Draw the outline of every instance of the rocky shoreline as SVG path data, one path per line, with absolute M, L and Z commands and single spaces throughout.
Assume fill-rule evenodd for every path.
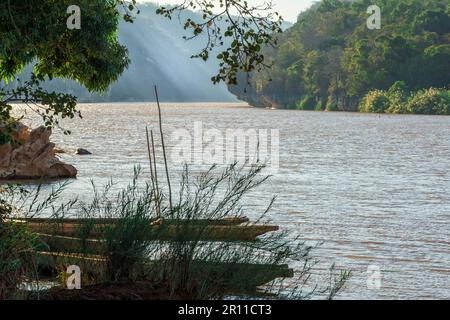
M 51 130 L 43 126 L 37 128 L 32 130 L 23 124 L 18 124 L 11 134 L 14 143 L 8 143 L 0 145 L 0 180 L 35 179 L 46 179 L 75 178 L 77 175 L 77 169 L 72 165 L 63 163 L 56 155 L 55 144 L 50 142 Z

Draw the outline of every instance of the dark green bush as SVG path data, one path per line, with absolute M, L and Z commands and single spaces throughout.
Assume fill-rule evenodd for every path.
M 332 101 L 328 101 L 326 106 L 326 110 L 329 111 L 339 111 L 338 104 L 336 102 Z
M 378 90 L 374 90 L 369 92 L 362 100 L 359 107 L 359 112 L 380 113 L 385 113 L 390 106 L 390 101 L 388 95 L 385 91 Z
M 322 102 L 322 101 L 319 100 L 316 105 L 315 107 L 315 111 L 322 111 L 324 110 L 324 106 Z
M 421 114 L 450 115 L 450 91 L 448 90 L 431 88 L 429 89 L 420 91 L 413 95 L 407 103 L 407 109 L 410 113 Z
M 391 95 L 397 93 L 399 93 L 404 97 L 408 91 L 408 89 L 406 83 L 403 81 L 396 81 L 390 88 L 388 91 L 388 94 Z
M 438 115 L 450 115 L 450 90 L 431 88 L 428 89 L 410 93 L 403 81 L 398 81 L 387 91 L 375 90 L 368 93 L 362 100 L 359 109 L 360 112 L 386 113 L 404 113 Z
M 24 294 L 20 288 L 24 281 L 35 278 L 35 250 L 37 242 L 36 236 L 28 231 L 26 226 L 5 220 L 10 216 L 13 207 L 2 198 L 0 201 L 0 300 L 11 299 L 16 299 L 23 298 Z
M 6 185 L 0 186 L 0 300 L 5 299 L 25 299 L 29 297 L 29 293 L 39 286 L 39 269 L 37 251 L 46 251 L 48 248 L 46 244 L 42 242 L 34 232 L 30 231 L 26 224 L 18 221 L 17 217 L 21 216 L 26 218 L 40 215 L 48 210 L 52 211 L 56 214 L 62 209 L 66 210 L 76 202 L 71 200 L 67 205 L 56 206 L 55 202 L 67 183 L 63 183 L 55 187 L 45 196 L 41 194 L 41 186 L 23 188 L 16 185 Z
M 298 102 L 297 107 L 297 109 L 302 110 L 314 110 L 316 106 L 316 100 L 313 96 L 309 95 L 306 95 L 302 100 Z

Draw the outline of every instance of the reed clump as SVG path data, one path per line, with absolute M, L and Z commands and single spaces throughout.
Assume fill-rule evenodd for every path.
M 241 201 L 269 178 L 261 173 L 265 166 L 239 167 L 234 163 L 222 171 L 213 165 L 209 170 L 193 177 L 186 166 L 181 178 L 177 200 L 171 205 L 162 192 L 156 195 L 153 183 L 139 183 L 140 170 L 136 169 L 133 181 L 115 196 L 110 194 L 113 183 L 109 184 L 100 192 L 94 186 L 94 199 L 88 203 L 78 203 L 77 208 L 68 206 L 50 219 L 54 225 L 53 230 L 57 233 L 61 222 L 71 216 L 77 223 L 72 235 L 77 241 L 71 241 L 70 246 L 56 245 L 49 240 L 50 248 L 60 253 L 66 248 L 66 259 L 58 259 L 61 271 L 70 259 L 70 255 L 75 252 L 85 257 L 101 257 L 97 259 L 75 259 L 70 263 L 80 263 L 85 271 L 85 283 L 109 286 L 120 283 L 131 285 L 144 281 L 164 290 L 163 296 L 170 299 L 182 297 L 190 299 L 220 299 L 230 295 L 242 296 L 303 299 L 329 292 L 331 297 L 338 293 L 349 274 L 341 273 L 330 286 L 321 287 L 312 284 L 309 291 L 304 290 L 310 279 L 310 270 L 313 264 L 309 254 L 312 247 L 306 245 L 297 237 L 291 236 L 285 232 L 272 232 L 256 238 L 251 241 L 245 240 L 235 230 L 256 224 L 266 227 L 269 223 L 267 215 L 275 200 L 270 201 L 265 211 L 254 218 L 253 224 L 244 218 L 245 208 Z M 300 268 L 293 270 L 288 267 L 293 263 Z M 227 225 L 234 221 L 239 221 L 238 225 Z
M 39 241 L 38 236 L 29 230 L 26 225 L 9 220 L 15 209 L 11 202 L 22 199 L 26 198 L 26 191 L 18 187 L 7 185 L 0 187 L 0 300 L 11 299 L 22 299 L 26 297 L 25 293 L 22 289 L 26 282 L 31 283 L 37 280 L 37 268 L 36 251 L 42 248 L 42 243 Z

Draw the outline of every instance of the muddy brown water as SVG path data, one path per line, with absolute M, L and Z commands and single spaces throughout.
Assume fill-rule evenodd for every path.
M 353 276 L 341 294 L 340 298 L 359 299 L 414 299 L 450 298 L 450 117 L 405 115 L 383 115 L 348 113 L 326 113 L 280 110 L 255 109 L 235 104 L 164 104 L 163 113 L 169 156 L 176 151 L 176 141 L 171 141 L 171 135 L 175 130 L 186 129 L 192 132 L 195 122 L 202 122 L 204 130 L 212 128 L 224 132 L 228 129 L 278 129 L 280 133 L 279 169 L 270 180 L 248 199 L 247 215 L 251 217 L 261 212 L 274 193 L 279 196 L 269 217 L 280 227 L 298 234 L 310 244 L 323 243 L 312 253 L 319 261 L 314 272 L 324 275 L 331 263 L 352 270 Z M 63 123 L 74 132 L 69 137 L 56 130 L 53 140 L 68 153 L 59 155 L 67 162 L 73 164 L 79 169 L 79 175 L 63 194 L 63 199 L 77 196 L 86 197 L 91 178 L 98 184 L 106 183 L 112 177 L 119 186 L 125 186 L 131 179 L 134 165 L 141 164 L 146 170 L 147 158 L 144 126 L 157 127 L 157 113 L 154 104 L 93 104 L 79 105 L 85 119 Z M 379 288 L 368 285 L 368 271 L 380 269 L 381 280 Z M 172 179 L 175 186 L 179 175 L 179 166 L 172 165 Z M 74 153 L 80 147 L 93 152 L 91 156 L 79 156 Z

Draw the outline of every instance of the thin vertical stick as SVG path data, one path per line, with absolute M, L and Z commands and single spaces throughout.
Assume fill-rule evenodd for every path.
M 150 141 L 148 128 L 146 125 L 146 130 L 147 148 L 148 153 L 150 168 L 151 179 L 152 185 L 152 189 L 155 194 L 156 194 L 156 190 L 154 178 L 153 167 L 152 162 L 152 157 Z
M 172 201 L 172 193 L 169 174 L 168 166 L 165 147 L 163 131 L 162 126 L 162 121 L 161 110 L 159 100 L 158 93 L 156 85 L 154 87 L 157 102 L 159 118 L 159 124 L 161 139 L 163 153 L 165 168 L 168 187 L 169 195 L 169 203 L 171 212 L 173 210 Z
M 260 141 L 259 132 L 258 130 L 257 137 L 257 162 L 259 165 L 260 161 Z
M 157 213 L 159 219 L 161 215 L 160 206 L 160 195 L 158 181 L 158 177 L 156 163 L 156 157 L 154 139 L 153 134 L 153 130 L 150 131 L 151 136 L 151 140 L 153 159 L 154 173 L 156 189 L 157 199 Z

